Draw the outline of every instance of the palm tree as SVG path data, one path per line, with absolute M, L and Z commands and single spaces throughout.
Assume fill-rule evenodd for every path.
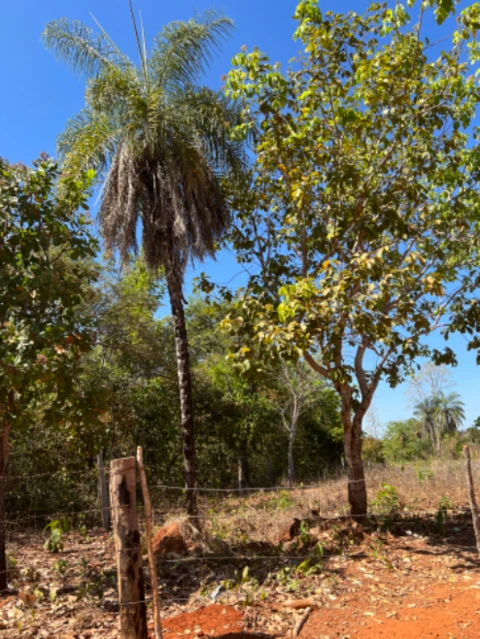
M 413 413 L 416 419 L 420 422 L 422 429 L 422 437 L 426 438 L 431 437 L 435 442 L 436 428 L 436 420 L 438 404 L 436 397 L 432 396 L 420 401 L 415 404 Z
M 73 174 L 93 167 L 103 181 L 99 214 L 100 227 L 107 253 L 117 250 L 125 262 L 132 251 L 136 252 L 140 226 L 142 250 L 148 267 L 156 272 L 163 268 L 169 294 L 174 328 L 179 386 L 188 513 L 196 514 L 196 463 L 191 377 L 183 295 L 184 272 L 188 262 L 212 255 L 230 219 L 222 187 L 224 179 L 240 172 L 245 164 L 242 146 L 230 138 L 229 131 L 238 121 L 237 111 L 222 94 L 200 85 L 203 74 L 233 27 L 232 21 L 210 11 L 187 22 L 180 21 L 167 24 L 157 36 L 151 51 L 147 56 L 144 36 L 140 37 L 132 10 L 132 18 L 140 59 L 138 65 L 121 52 L 101 26 L 98 35 L 82 23 L 63 19 L 49 23 L 43 35 L 45 46 L 87 79 L 85 108 L 67 124 L 58 146 L 64 170 Z
M 440 441 L 443 434 L 456 432 L 465 419 L 464 404 L 457 393 L 452 393 L 446 394 L 441 391 L 438 395 L 434 395 L 418 402 L 414 408 L 414 416 L 419 420 L 422 425 L 422 436 L 431 438 L 435 445 L 437 452 L 440 452 Z
M 455 433 L 465 420 L 464 404 L 457 393 L 453 392 L 448 394 L 440 393 L 437 399 L 437 418 L 441 426 L 441 431 L 444 433 Z

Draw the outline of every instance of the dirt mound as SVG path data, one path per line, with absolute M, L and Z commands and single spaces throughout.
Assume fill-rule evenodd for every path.
M 320 638 L 337 639 L 347 636 L 357 639 L 371 639 L 384 638 L 393 639 L 428 638 L 445 639 L 449 638 L 464 639 L 476 639 L 480 634 L 480 583 L 465 589 L 451 584 L 435 587 L 421 597 L 415 596 L 403 601 L 401 607 L 396 608 L 391 604 L 387 606 L 381 605 L 366 610 L 360 598 L 356 601 L 350 600 L 347 606 L 314 612 L 306 624 L 301 634 L 302 639 L 316 639 Z
M 243 623 L 242 614 L 234 608 L 215 604 L 196 611 L 179 615 L 166 619 L 163 624 L 164 628 L 164 636 L 170 639 L 181 636 L 184 637 L 189 636 L 193 639 L 196 637 L 227 637 L 230 639 L 246 639 L 253 636 L 243 632 Z
M 188 550 L 186 541 L 180 525 L 178 522 L 171 522 L 158 530 L 154 536 L 152 541 L 154 553 L 158 556 L 166 556 L 171 554 L 180 555 L 186 554 Z

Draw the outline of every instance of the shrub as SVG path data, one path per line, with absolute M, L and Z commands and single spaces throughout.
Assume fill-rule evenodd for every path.
M 388 528 L 390 526 L 393 519 L 400 511 L 401 507 L 398 492 L 394 486 L 384 483 L 378 492 L 376 498 L 372 503 L 372 506 L 378 518 L 384 527 Z

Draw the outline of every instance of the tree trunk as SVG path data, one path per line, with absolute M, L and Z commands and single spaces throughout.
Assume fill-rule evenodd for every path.
M 248 459 L 247 448 L 245 444 L 242 444 L 241 451 L 238 460 L 238 486 L 240 494 L 244 489 L 250 486 L 249 468 Z
M 110 531 L 111 526 L 109 493 L 104 464 L 104 453 L 102 450 L 97 457 L 99 480 L 99 495 L 101 507 L 103 527 L 106 531 Z
M 362 521 L 366 518 L 367 512 L 367 495 L 362 454 L 362 421 L 368 407 L 359 407 L 352 418 L 352 411 L 350 394 L 350 390 L 342 390 L 341 394 L 342 400 L 342 417 L 344 429 L 344 449 L 348 472 L 348 497 L 352 516 L 358 521 Z
M 437 424 L 436 429 L 436 448 L 437 456 L 440 456 L 441 450 L 441 435 L 440 424 Z
M 291 427 L 289 435 L 288 452 L 288 483 L 290 487 L 293 486 L 294 481 L 295 477 L 294 460 L 294 447 L 297 429 L 297 421 L 292 421 Z
M 6 487 L 6 473 L 8 458 L 9 437 L 11 424 L 5 417 L 5 410 L 2 414 L 0 424 L 1 428 L 0 435 L 0 593 L 7 591 L 7 571 L 6 548 L 6 527 L 5 523 L 6 515 L 5 507 Z
M 243 460 L 241 456 L 239 456 L 238 461 L 238 490 L 241 495 L 243 493 L 246 486 L 245 477 L 244 471 L 245 471 Z
M 174 329 L 178 377 L 179 381 L 181 424 L 183 435 L 183 444 L 185 479 L 187 494 L 187 511 L 190 516 L 195 516 L 197 512 L 196 477 L 196 462 L 195 439 L 193 411 L 192 380 L 191 376 L 188 340 L 183 302 L 183 295 L 181 279 L 174 267 L 166 270 L 166 279 L 170 300 Z

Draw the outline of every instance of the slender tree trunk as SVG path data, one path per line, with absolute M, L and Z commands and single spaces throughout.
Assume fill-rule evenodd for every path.
M 244 442 L 241 447 L 240 454 L 238 460 L 238 484 L 239 492 L 242 492 L 246 488 L 250 486 L 249 468 L 247 446 Z
M 437 438 L 436 444 L 436 448 L 437 456 L 439 456 L 441 451 L 441 433 L 440 426 L 441 425 L 437 424 L 436 429 L 436 440 Z
M 6 515 L 5 507 L 6 487 L 6 474 L 8 458 L 9 444 L 9 437 L 11 425 L 5 415 L 6 411 L 4 407 L 0 414 L 0 425 L 1 429 L 0 434 L 0 593 L 7 591 L 7 571 L 6 548 L 6 527 L 5 523 Z
M 352 417 L 351 396 L 350 390 L 343 388 L 341 393 L 342 401 L 342 417 L 344 428 L 344 449 L 348 472 L 348 497 L 352 516 L 361 521 L 365 519 L 367 514 L 367 495 L 363 462 L 362 457 L 362 421 L 368 406 L 365 408 L 359 407 Z
M 192 386 L 188 340 L 183 302 L 183 294 L 181 277 L 175 272 L 175 268 L 166 269 L 166 279 L 170 299 L 175 339 L 177 370 L 179 382 L 181 424 L 183 435 L 183 444 L 185 479 L 187 494 L 187 511 L 190 516 L 195 516 L 197 512 L 196 477 L 196 460 Z
M 239 456 L 238 461 L 238 490 L 241 495 L 243 493 L 246 486 L 244 470 L 244 465 L 243 460 L 241 456 Z
M 294 447 L 297 430 L 297 425 L 298 423 L 296 419 L 292 420 L 289 436 L 288 451 L 288 483 L 290 487 L 293 485 L 295 477 L 294 458 Z
M 102 450 L 97 456 L 97 462 L 99 478 L 99 495 L 102 514 L 102 520 L 104 529 L 109 531 L 111 527 L 109 492 L 105 471 L 104 460 L 104 451 Z

